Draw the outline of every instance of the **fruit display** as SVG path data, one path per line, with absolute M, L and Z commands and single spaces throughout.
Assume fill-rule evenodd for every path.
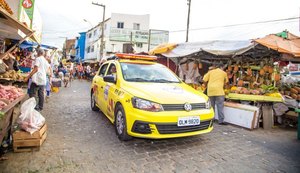
M 235 94 L 251 95 L 264 96 L 279 97 L 283 97 L 279 92 L 281 75 L 277 63 L 274 63 L 273 59 L 268 58 L 261 61 L 255 62 L 242 62 L 239 60 L 235 62 L 231 61 L 227 62 L 227 67 L 226 71 L 229 81 L 228 87 L 226 85 L 225 93 L 230 95 Z M 299 97 L 300 95 L 300 89 L 299 91 Z
M 280 88 L 280 93 L 283 95 L 288 96 L 296 100 L 300 101 L 300 84 L 299 82 L 297 83 L 298 82 L 291 84 L 282 84 Z
M 0 99 L 3 99 L 8 101 L 11 102 L 24 95 L 24 93 L 22 89 L 20 88 L 18 88 L 14 86 L 9 86 L 1 85 L 0 83 Z
M 6 10 L 9 14 L 13 15 L 13 12 L 9 6 L 6 2 L 5 0 L 0 0 L 0 7 Z
M 3 79 L 15 81 L 23 81 L 27 75 L 25 74 L 20 73 L 13 70 L 12 70 L 5 72 L 6 73 L 0 75 L 0 79 Z
M 255 95 L 269 95 L 273 93 L 278 93 L 278 88 L 273 86 L 274 85 L 268 85 L 270 86 L 265 85 L 261 85 L 259 88 L 253 89 L 242 87 L 234 87 L 236 86 L 231 87 L 229 92 L 228 93 L 244 94 Z

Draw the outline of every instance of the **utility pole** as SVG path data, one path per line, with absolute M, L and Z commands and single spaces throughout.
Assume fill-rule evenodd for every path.
M 92 2 L 93 5 L 95 5 L 103 7 L 103 16 L 101 28 L 102 28 L 101 34 L 101 38 L 100 53 L 100 61 L 103 57 L 104 51 L 104 30 L 105 14 L 105 7 L 106 9 L 105 5 L 97 3 Z
M 148 51 L 150 51 L 150 48 L 151 44 L 150 46 L 151 42 L 151 29 L 149 29 L 148 42 Z
M 189 28 L 190 13 L 191 1 L 192 0 L 187 0 L 188 10 L 187 24 L 186 38 L 186 42 L 188 42 Z

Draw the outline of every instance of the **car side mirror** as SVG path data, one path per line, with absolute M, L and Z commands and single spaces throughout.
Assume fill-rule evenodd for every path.
M 107 82 L 113 83 L 116 84 L 116 80 L 115 76 L 111 75 L 106 75 L 108 76 L 104 76 L 104 81 Z

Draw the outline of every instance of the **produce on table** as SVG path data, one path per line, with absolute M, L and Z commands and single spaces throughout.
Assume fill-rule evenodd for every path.
M 4 79 L 8 79 L 16 81 L 22 81 L 24 80 L 26 76 L 25 75 L 27 74 L 21 74 L 13 70 L 12 70 L 5 72 L 6 73 L 0 75 L 0 80 L 1 78 Z
M 300 83 L 298 82 L 299 83 L 287 84 L 282 84 L 280 87 L 280 93 L 284 95 L 289 96 L 296 100 L 300 100 Z
M 7 103 L 3 102 L 5 101 L 0 100 L 0 110 L 1 110 L 7 106 Z
M 6 99 L 10 101 L 11 102 L 20 97 L 24 95 L 23 90 L 20 88 L 18 88 L 14 86 L 8 86 L 0 85 L 0 98 L 2 99 Z

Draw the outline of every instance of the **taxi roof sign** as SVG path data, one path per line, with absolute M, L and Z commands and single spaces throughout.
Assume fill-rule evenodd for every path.
M 121 53 L 116 53 L 115 56 L 121 59 L 126 59 L 137 60 L 141 60 L 156 61 L 157 59 L 157 57 L 156 56 L 142 55 L 133 54 Z

